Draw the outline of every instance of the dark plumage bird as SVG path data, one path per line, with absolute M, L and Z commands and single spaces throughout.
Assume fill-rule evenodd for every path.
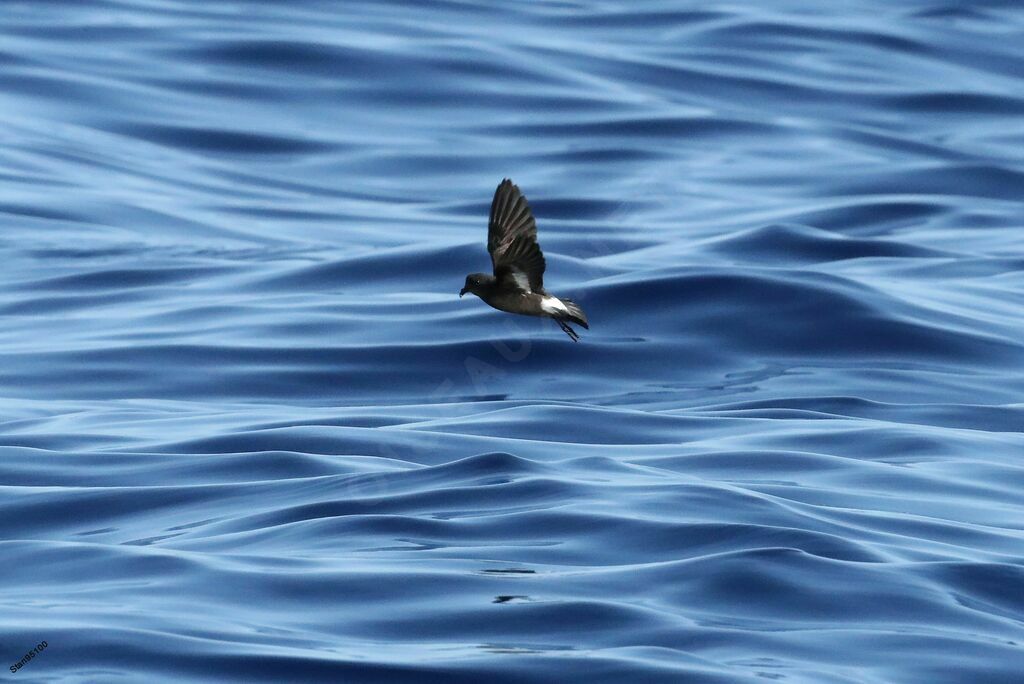
M 536 223 L 526 199 L 511 179 L 504 179 L 497 187 L 490 210 L 488 238 L 488 249 L 493 263 L 493 274 L 475 273 L 467 276 L 460 297 L 469 292 L 475 294 L 492 307 L 507 312 L 553 318 L 574 342 L 580 337 L 568 322 L 590 329 L 583 309 L 571 300 L 550 295 L 543 287 L 545 260 L 537 242 Z

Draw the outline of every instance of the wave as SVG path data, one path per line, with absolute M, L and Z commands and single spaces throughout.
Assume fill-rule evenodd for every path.
M 17 674 L 35 680 L 477 682 L 1010 682 L 1019 678 L 1022 600 L 1022 326 L 1020 215 L 1021 12 L 1012 3 L 882 5 L 863 0 L 810 13 L 745 2 L 715 9 L 664 3 L 315 2 L 174 4 L 133 1 L 4 3 L 0 25 L 0 178 L 0 649 L 14 664 L 44 639 L 47 643 Z M 538 221 L 550 292 L 578 300 L 592 324 L 574 344 L 551 321 L 506 315 L 457 294 L 467 273 L 487 270 L 486 217 L 496 182 L 509 175 L 525 190 Z

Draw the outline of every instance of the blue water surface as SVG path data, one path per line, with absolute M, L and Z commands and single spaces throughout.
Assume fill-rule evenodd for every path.
M 1024 7 L 1016 0 L 795 2 L 380 0 L 352 1 L 4 0 L 0 8 L 0 645 L 4 679 L 29 682 L 558 682 L 1021 683 L 1024 670 Z M 550 291 L 579 300 L 592 322 L 576 345 L 550 321 L 502 314 L 457 293 L 467 272 L 487 269 L 486 216 L 495 185 L 508 175 L 524 189 L 538 220 Z M 8 670 L 43 640 L 48 645 L 15 673 Z

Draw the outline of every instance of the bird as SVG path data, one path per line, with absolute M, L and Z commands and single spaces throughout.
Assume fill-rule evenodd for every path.
M 589 330 L 588 318 L 581 307 L 570 299 L 557 297 L 548 293 L 542 285 L 546 262 L 537 240 L 536 222 L 526 198 L 510 179 L 506 178 L 497 186 L 490 209 L 487 248 L 492 260 L 493 274 L 473 273 L 466 276 L 465 283 L 459 294 L 460 298 L 468 292 L 474 294 L 495 309 L 511 313 L 552 318 L 574 342 L 578 342 L 580 336 L 568 323 L 574 323 Z

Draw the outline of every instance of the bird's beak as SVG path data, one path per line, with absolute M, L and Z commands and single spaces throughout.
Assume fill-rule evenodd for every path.
M 464 288 L 462 288 L 459 294 L 460 298 L 466 293 L 466 289 Z

